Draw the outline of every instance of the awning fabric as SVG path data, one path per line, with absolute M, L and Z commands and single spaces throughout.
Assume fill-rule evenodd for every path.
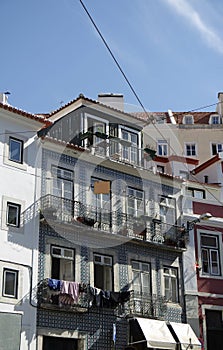
M 165 322 L 152 319 L 140 318 L 136 318 L 137 321 L 146 339 L 147 343 L 147 347 L 152 348 L 162 349 L 175 350 L 176 346 L 176 343 L 172 335 Z
M 181 323 L 170 322 L 170 326 L 171 325 L 181 344 L 181 349 L 184 350 L 191 348 L 189 346 L 190 344 L 193 345 L 193 350 L 201 350 L 201 344 L 196 335 L 189 324 L 185 324 Z

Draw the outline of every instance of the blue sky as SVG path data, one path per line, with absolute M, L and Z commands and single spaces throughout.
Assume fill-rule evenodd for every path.
M 218 0 L 82 0 L 85 4 L 146 109 L 152 111 L 166 111 L 170 108 L 174 111 L 187 111 L 217 102 L 217 93 L 223 90 L 223 2 Z M 1 66 L 0 91 L 11 91 L 9 101 L 12 105 L 32 113 L 48 112 L 57 108 L 75 98 L 81 93 L 90 98 L 97 99 L 98 93 L 122 93 L 129 110 L 140 110 L 140 106 L 92 25 L 83 9 L 79 0 L 2 0 L 0 28 L 1 36 L 1 49 L 0 60 Z

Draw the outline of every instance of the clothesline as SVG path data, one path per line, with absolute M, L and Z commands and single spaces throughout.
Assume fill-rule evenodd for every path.
M 105 291 L 101 289 L 82 283 L 54 279 L 48 278 L 47 283 L 48 287 L 52 293 L 51 300 L 53 302 L 58 303 L 62 305 L 77 305 L 78 303 L 80 294 L 84 293 L 87 298 L 89 308 L 94 305 L 98 307 L 115 307 L 119 304 L 122 304 L 130 299 L 130 291 L 121 291 L 117 292 L 111 291 Z

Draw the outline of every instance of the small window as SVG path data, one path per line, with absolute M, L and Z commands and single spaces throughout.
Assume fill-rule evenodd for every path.
M 113 290 L 113 266 L 112 257 L 110 256 L 101 255 L 97 254 L 94 254 L 94 286 L 103 290 Z
M 184 179 L 189 179 L 189 172 L 181 170 L 180 170 L 179 174 L 181 178 L 182 177 Z
M 12 137 L 10 137 L 9 140 L 9 160 L 22 164 L 23 162 L 23 141 Z
M 168 156 L 168 144 L 166 140 L 158 140 L 157 145 L 157 154 L 160 156 Z
M 51 250 L 52 268 L 51 277 L 55 279 L 58 279 L 68 281 L 74 281 L 74 250 L 72 249 L 62 247 L 52 246 Z
M 209 124 L 214 124 L 212 125 L 221 124 L 221 119 L 219 115 L 211 115 L 209 120 Z
M 4 297 L 17 298 L 18 279 L 18 271 L 9 269 L 3 269 L 3 295 Z
M 177 268 L 168 267 L 164 267 L 163 272 L 164 277 L 165 295 L 165 299 L 172 302 L 177 303 L 178 303 L 179 299 L 178 292 L 178 272 Z
M 6 221 L 8 226 L 20 227 L 20 221 L 21 205 L 9 202 L 7 202 L 7 217 Z
M 205 191 L 205 190 L 198 189 L 194 188 L 188 187 L 186 191 L 187 195 L 198 199 L 204 199 L 206 198 Z
M 191 115 L 185 115 L 183 118 L 183 124 L 194 124 L 194 117 Z
M 220 259 L 219 254 L 220 256 L 219 247 L 219 243 L 218 236 L 214 235 L 201 234 L 200 238 L 201 246 L 201 250 L 202 270 L 203 274 L 217 276 L 221 275 L 220 274 Z
M 212 143 L 212 155 L 216 155 L 218 153 L 223 151 L 223 144 L 221 143 Z
M 196 156 L 196 144 L 194 143 L 187 143 L 185 146 L 185 150 L 186 156 Z
M 165 166 L 157 165 L 157 171 L 161 173 L 164 173 L 165 168 L 163 167 Z

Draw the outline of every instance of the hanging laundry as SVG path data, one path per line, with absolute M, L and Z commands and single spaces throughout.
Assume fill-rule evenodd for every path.
M 79 294 L 79 284 L 78 282 L 74 282 L 66 281 L 62 280 L 61 283 L 61 294 L 67 294 L 73 299 L 74 303 L 76 303 L 78 302 Z
M 58 291 L 60 290 L 61 285 L 61 281 L 56 279 L 53 279 L 49 278 L 48 281 L 48 286 L 51 290 Z

